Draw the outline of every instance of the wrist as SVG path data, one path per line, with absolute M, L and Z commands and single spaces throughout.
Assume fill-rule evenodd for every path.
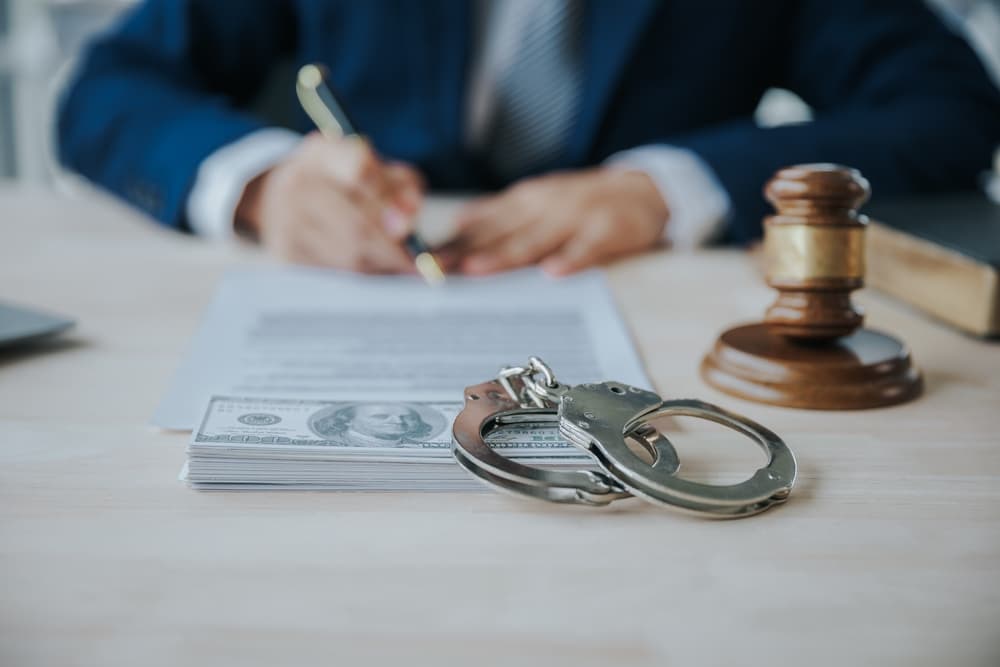
M 659 218 L 665 221 L 668 219 L 670 212 L 669 206 L 662 192 L 653 179 L 648 173 L 642 170 L 626 170 L 625 173 L 631 174 L 637 184 L 637 188 L 643 193 L 643 201 L 647 203 L 651 211 L 657 213 Z
M 676 249 L 688 250 L 708 244 L 720 235 L 731 209 L 731 203 L 727 192 L 718 181 L 710 166 L 691 150 L 668 145 L 646 145 L 620 152 L 608 158 L 607 165 L 620 169 L 642 170 L 649 176 L 659 189 L 662 197 L 669 206 L 669 222 L 665 227 L 665 238 Z
M 626 169 L 616 168 L 609 171 L 617 173 L 619 178 L 624 179 L 627 184 L 623 190 L 635 201 L 639 202 L 641 207 L 648 213 L 649 220 L 653 221 L 661 233 L 670 217 L 670 208 L 661 190 L 651 176 L 642 169 Z

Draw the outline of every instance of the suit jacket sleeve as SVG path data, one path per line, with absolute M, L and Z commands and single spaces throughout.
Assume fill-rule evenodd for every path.
M 872 182 L 874 196 L 973 188 L 980 173 L 989 167 L 992 153 L 1000 143 L 1000 95 L 972 50 L 921 3 L 910 0 L 813 0 L 790 3 L 785 41 L 774 85 L 792 90 L 814 108 L 814 122 L 762 129 L 749 120 L 733 122 L 670 139 L 669 143 L 695 150 L 711 167 L 731 197 L 733 209 L 727 234 L 730 241 L 745 242 L 760 235 L 761 219 L 770 209 L 762 197 L 762 186 L 777 169 L 794 163 L 837 162 L 858 168 Z
M 251 100 L 274 61 L 289 51 L 294 39 L 294 21 L 284 0 L 149 0 L 127 15 L 120 24 L 90 47 L 61 105 L 58 119 L 59 159 L 66 165 L 131 202 L 166 225 L 185 229 L 184 204 L 201 162 L 215 150 L 261 127 L 260 121 L 238 110 Z

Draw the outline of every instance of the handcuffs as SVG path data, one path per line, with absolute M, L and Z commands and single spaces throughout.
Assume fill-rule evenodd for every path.
M 557 381 L 551 369 L 539 358 L 531 357 L 528 365 L 502 368 L 496 379 L 466 388 L 464 406 L 453 425 L 453 455 L 462 468 L 492 487 L 515 494 L 556 502 L 598 506 L 634 496 L 652 503 L 707 517 L 736 518 L 754 515 L 787 500 L 796 477 L 796 461 L 791 451 L 776 434 L 755 422 L 708 403 L 691 399 L 665 400 L 652 392 L 614 381 L 570 386 Z M 769 461 L 749 479 L 733 485 L 711 485 L 678 478 L 679 460 L 671 442 L 648 423 L 660 416 L 689 416 L 713 421 L 745 435 L 764 449 Z M 596 461 L 601 470 L 547 470 L 501 456 L 486 441 L 490 434 L 506 426 L 538 426 L 556 424 L 562 437 L 585 451 Z M 630 440 L 653 457 L 650 464 L 629 447 Z

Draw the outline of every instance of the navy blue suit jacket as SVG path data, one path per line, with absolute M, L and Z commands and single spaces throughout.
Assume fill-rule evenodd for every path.
M 734 203 L 728 239 L 742 242 L 758 235 L 765 207 L 761 187 L 777 168 L 794 163 L 829 161 L 858 167 L 871 181 L 877 195 L 970 188 L 1000 142 L 1000 96 L 971 50 L 917 0 L 587 0 L 584 25 L 584 84 L 581 112 L 565 155 L 546 168 L 571 168 L 599 163 L 617 150 L 661 142 L 694 150 L 711 166 Z M 200 162 L 214 151 L 265 124 L 247 110 L 276 61 L 328 63 L 337 89 L 354 120 L 382 154 L 417 164 L 435 189 L 479 189 L 499 186 L 464 147 L 463 125 L 473 21 L 473 3 L 459 0 L 147 0 L 92 45 L 63 101 L 59 122 L 60 155 L 65 164 L 130 201 L 167 225 L 185 228 L 185 202 Z M 768 87 L 792 89 L 816 110 L 812 123 L 766 129 L 755 126 L 751 114 Z M 301 111 L 290 124 L 303 132 L 311 126 Z

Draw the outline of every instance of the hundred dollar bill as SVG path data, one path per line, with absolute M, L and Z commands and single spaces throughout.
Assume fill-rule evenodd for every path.
M 452 422 L 462 407 L 461 402 L 336 401 L 233 397 L 217 396 L 211 399 L 204 418 L 192 437 L 190 452 L 204 452 L 217 448 L 240 451 L 244 455 L 248 450 L 262 449 L 272 453 L 276 450 L 319 450 L 356 451 L 379 455 L 407 455 L 450 456 Z M 496 449 L 520 456 L 586 457 L 582 452 L 561 438 L 554 427 L 510 427 L 491 435 L 489 442 Z

